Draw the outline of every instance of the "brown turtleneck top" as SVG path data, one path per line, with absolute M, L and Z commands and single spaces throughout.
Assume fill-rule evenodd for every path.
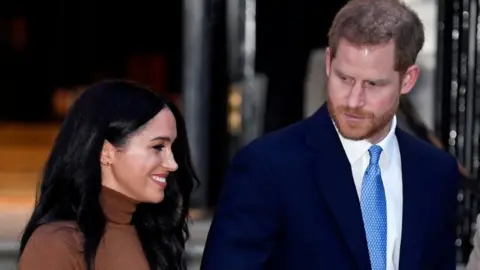
M 95 270 L 148 270 L 149 267 L 134 226 L 130 224 L 132 216 L 137 206 L 137 202 L 116 191 L 103 187 L 100 196 L 100 202 L 106 217 L 105 233 L 99 245 L 96 256 L 95 265 Z M 86 266 L 83 256 L 83 238 L 81 233 L 73 222 L 56 222 L 49 224 L 43 225 L 36 229 L 29 240 L 19 261 L 19 270 L 85 270 Z

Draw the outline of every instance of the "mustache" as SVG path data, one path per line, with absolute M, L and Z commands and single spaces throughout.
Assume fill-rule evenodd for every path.
M 374 116 L 374 114 L 368 111 L 366 111 L 362 109 L 356 109 L 350 108 L 346 106 L 339 106 L 336 111 L 341 113 L 350 115 L 358 117 L 370 118 Z

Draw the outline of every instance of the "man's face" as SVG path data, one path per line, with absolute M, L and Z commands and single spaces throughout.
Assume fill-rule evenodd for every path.
M 356 140 L 366 139 L 376 144 L 388 133 L 391 121 L 398 107 L 400 95 L 408 93 L 414 85 L 418 76 L 419 69 L 416 65 L 410 66 L 403 76 L 395 69 L 395 46 L 393 41 L 383 45 L 371 46 L 356 46 L 344 40 L 340 40 L 335 56 L 333 58 L 328 48 L 326 58 L 328 109 L 341 135 L 347 139 Z

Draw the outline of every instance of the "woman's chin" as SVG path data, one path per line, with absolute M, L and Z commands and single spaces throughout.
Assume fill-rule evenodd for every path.
M 164 191 L 162 190 L 163 191 L 158 191 L 154 193 L 148 194 L 143 202 L 146 203 L 158 204 L 159 203 L 163 201 L 164 197 Z

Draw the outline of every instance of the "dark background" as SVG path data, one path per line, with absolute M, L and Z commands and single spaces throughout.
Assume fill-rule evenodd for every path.
M 176 97 L 182 93 L 182 1 L 153 1 L 139 0 L 122 3 L 117 1 L 73 1 L 59 0 L 47 5 L 39 2 L 27 1 L 1 2 L 0 7 L 0 121 L 31 122 L 61 121 L 53 112 L 52 96 L 57 89 L 89 84 L 104 78 L 130 78 L 150 85 L 160 91 Z M 303 118 L 303 86 L 309 53 L 313 49 L 326 46 L 328 29 L 336 11 L 347 1 L 333 1 L 327 4 L 317 0 L 257 0 L 257 69 L 268 76 L 269 83 L 265 121 L 265 131 L 273 131 Z M 225 1 L 210 0 L 207 7 L 208 24 L 211 34 L 211 95 L 210 132 L 209 205 L 214 206 L 222 183 L 229 156 L 228 150 L 229 138 L 226 128 L 226 102 L 228 85 L 226 47 Z M 21 42 L 22 33 L 26 42 Z

